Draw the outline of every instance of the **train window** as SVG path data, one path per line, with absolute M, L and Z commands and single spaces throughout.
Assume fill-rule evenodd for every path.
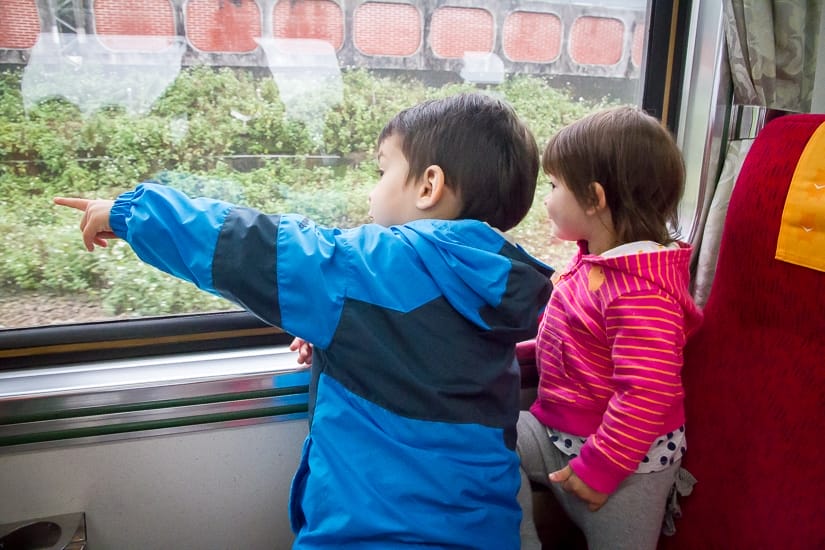
M 51 206 L 51 196 L 112 197 L 147 179 L 179 187 L 189 194 L 211 196 L 273 212 L 300 212 L 325 225 L 350 226 L 367 222 L 367 194 L 375 180 L 374 146 L 381 127 L 396 111 L 419 101 L 468 89 L 483 89 L 508 99 L 529 124 L 541 145 L 561 126 L 605 105 L 641 103 L 650 13 L 647 0 L 530 1 L 503 3 L 491 0 L 456 3 L 316 0 L 144 1 L 137 4 L 123 0 L 5 0 L 0 25 L 0 203 L 0 332 L 105 321 L 139 320 L 166 338 L 175 333 L 177 316 L 222 312 L 228 326 L 241 317 L 236 307 L 139 263 L 127 245 L 117 242 L 91 255 L 81 245 L 76 213 Z M 564 264 L 573 252 L 571 246 L 550 243 L 541 199 L 548 185 L 543 180 L 532 212 L 512 233 L 526 248 L 552 265 Z

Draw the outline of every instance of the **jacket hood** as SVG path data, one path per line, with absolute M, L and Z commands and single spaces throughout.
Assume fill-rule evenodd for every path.
M 476 220 L 422 220 L 391 228 L 412 247 L 449 304 L 472 323 L 501 337 L 518 341 L 534 337 L 538 318 L 548 299 L 552 286 L 548 281 L 554 270 L 528 254 L 519 246 L 509 242 L 504 235 L 487 224 Z

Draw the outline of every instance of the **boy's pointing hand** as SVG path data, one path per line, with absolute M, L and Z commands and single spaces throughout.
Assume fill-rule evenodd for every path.
M 84 213 L 80 223 L 84 243 L 87 250 L 93 251 L 95 244 L 102 247 L 107 247 L 107 239 L 117 238 L 113 232 L 109 223 L 110 212 L 114 202 L 110 200 L 55 197 L 53 200 L 55 204 L 80 210 Z

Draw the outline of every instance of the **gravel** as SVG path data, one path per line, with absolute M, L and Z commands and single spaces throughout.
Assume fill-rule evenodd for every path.
M 83 298 L 63 295 L 55 295 L 33 291 L 16 291 L 12 293 L 0 293 L 0 329 L 6 329 L 49 325 L 78 323 L 105 320 L 110 320 L 116 318 L 106 313 L 101 305 Z

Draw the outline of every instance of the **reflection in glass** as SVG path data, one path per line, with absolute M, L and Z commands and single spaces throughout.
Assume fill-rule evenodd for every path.
M 102 107 L 119 106 L 132 114 L 145 114 L 179 74 L 185 47 L 182 37 L 128 36 L 106 36 L 107 41 L 130 46 L 131 52 L 114 52 L 106 48 L 94 37 L 80 35 L 77 39 L 62 43 L 53 34 L 41 33 L 31 52 L 29 63 L 24 69 L 21 88 L 25 108 L 29 110 L 44 99 L 62 97 L 74 104 L 87 115 Z
M 484 52 L 472 52 L 466 51 L 463 58 L 464 65 L 459 75 L 467 82 L 482 84 L 501 84 L 505 79 L 505 72 L 504 65 L 500 57 L 494 53 Z
M 277 85 L 280 97 L 289 118 L 300 121 L 307 125 L 312 140 L 321 145 L 326 116 L 329 110 L 343 101 L 343 84 L 335 50 L 329 42 L 315 39 L 269 39 L 261 38 L 256 40 L 266 54 L 268 66 Z
M 116 243 L 91 255 L 81 246 L 75 213 L 59 211 L 49 201 L 54 195 L 110 198 L 148 178 L 177 187 L 190 195 L 204 195 L 250 206 L 270 213 L 297 212 L 325 226 L 347 227 L 368 222 L 367 196 L 376 179 L 375 141 L 384 124 L 398 111 L 423 100 L 469 90 L 482 90 L 510 101 L 532 129 L 540 146 L 562 126 L 594 110 L 614 103 L 639 103 L 646 0 L 603 0 L 560 2 L 474 0 L 448 6 L 435 2 L 255 2 L 261 18 L 248 18 L 250 3 L 159 2 L 165 9 L 157 26 L 135 5 L 133 11 L 103 9 L 103 2 L 35 2 L 35 9 L 0 18 L 0 204 L 0 328 L 216 311 L 234 306 L 136 262 L 128 246 Z M 551 243 L 542 198 L 548 187 L 542 175 L 532 211 L 511 233 L 530 253 L 562 269 L 573 248 Z M 580 57 L 572 56 L 571 31 L 582 17 L 595 24 L 576 44 L 590 47 Z M 31 32 L 43 20 L 48 34 Z M 598 33 L 607 23 L 615 32 L 609 36 Z M 61 7 L 56 13 L 44 11 L 49 5 Z M 602 53 L 611 64 L 599 64 Z

